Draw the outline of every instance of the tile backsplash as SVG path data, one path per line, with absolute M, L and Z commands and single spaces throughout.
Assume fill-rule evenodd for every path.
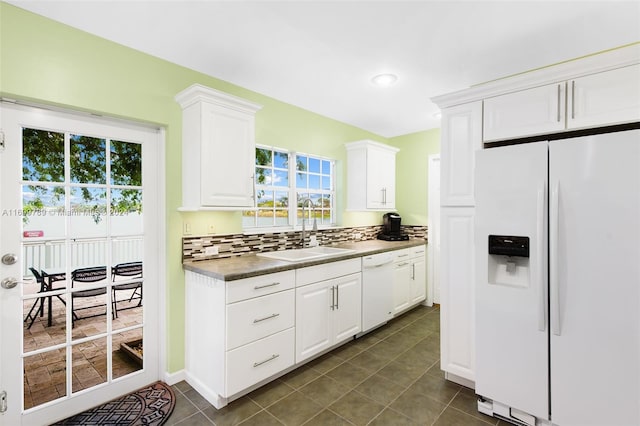
M 281 250 L 300 247 L 301 231 L 286 231 L 282 232 L 259 233 L 253 234 L 233 234 L 182 237 L 183 256 L 182 254 L 183 263 L 193 261 L 232 257 L 261 252 Z M 382 229 L 381 225 L 372 226 L 337 228 L 318 230 L 316 234 L 317 241 L 321 245 L 327 245 L 347 242 L 371 240 L 376 238 Z M 427 240 L 427 226 L 408 226 L 402 225 L 402 232 L 413 238 L 419 238 Z M 218 246 L 218 254 L 214 255 L 206 254 L 206 248 Z M 310 235 L 310 231 L 307 235 L 307 242 Z

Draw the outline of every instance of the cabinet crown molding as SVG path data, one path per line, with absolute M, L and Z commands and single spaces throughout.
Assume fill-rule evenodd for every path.
M 176 95 L 174 99 L 179 103 L 182 109 L 184 109 L 198 102 L 205 102 L 222 106 L 228 108 L 247 113 L 255 113 L 261 109 L 262 105 L 257 104 L 235 96 L 198 84 L 193 84 Z
M 400 149 L 386 144 L 370 140 L 361 140 L 359 141 L 350 142 L 345 144 L 346 149 L 349 150 L 361 148 L 368 146 L 379 147 L 377 148 L 385 149 L 389 151 L 396 152 L 396 153 L 400 151 Z
M 562 81 L 640 63 L 640 41 L 632 44 L 566 61 L 540 68 L 531 70 L 473 86 L 469 88 L 430 98 L 441 109 L 470 102 L 476 101 L 508 93 Z

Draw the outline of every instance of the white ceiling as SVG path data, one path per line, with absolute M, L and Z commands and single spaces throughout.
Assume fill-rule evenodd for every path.
M 440 126 L 431 97 L 512 74 L 630 43 L 640 41 L 640 1 L 344 1 L 316 0 L 282 1 L 202 0 L 110 1 L 10 0 L 9 3 L 113 41 L 312 111 L 357 126 L 387 138 Z M 372 75 L 391 71 L 399 76 L 398 82 L 391 88 L 375 88 L 370 81 Z

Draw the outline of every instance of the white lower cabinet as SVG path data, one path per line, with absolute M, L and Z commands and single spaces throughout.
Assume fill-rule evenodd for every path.
M 227 282 L 186 270 L 185 274 L 186 288 L 185 316 L 186 320 L 186 350 L 185 371 L 187 382 L 218 409 L 224 406 L 236 395 L 294 365 L 295 339 L 295 270 Z
M 185 339 L 186 343 L 185 375 L 188 383 L 218 409 L 242 395 L 312 358 L 353 338 L 362 332 L 362 258 L 355 258 L 227 282 L 190 271 L 185 271 L 186 291 L 185 315 L 186 323 Z M 393 299 L 399 313 L 424 300 L 426 295 L 425 249 L 424 245 L 395 251 L 397 269 L 393 284 Z
M 410 293 L 410 297 L 411 305 L 418 304 L 426 299 L 426 246 L 422 246 L 411 249 L 411 270 Z
M 227 352 L 226 356 L 227 368 L 227 380 L 226 387 L 229 394 L 233 395 L 261 381 L 270 377 L 294 364 L 294 353 L 293 349 L 295 338 L 294 328 L 289 328 L 283 331 Z
M 393 265 L 394 269 L 393 282 L 393 313 L 396 315 L 407 309 L 410 305 L 410 278 L 411 268 L 409 260 L 409 256 L 410 254 L 408 249 L 404 249 L 396 251 L 396 258 Z
M 393 286 L 393 310 L 395 316 L 418 304 L 426 299 L 426 246 L 414 247 L 395 251 Z
M 446 372 L 470 381 L 475 382 L 475 299 L 474 276 L 474 207 L 443 207 L 441 211 L 441 287 L 440 291 L 441 305 L 441 368 Z
M 306 285 L 296 288 L 296 362 L 298 363 L 354 336 L 362 330 L 361 315 L 361 291 L 362 285 L 360 272 L 345 276 Z

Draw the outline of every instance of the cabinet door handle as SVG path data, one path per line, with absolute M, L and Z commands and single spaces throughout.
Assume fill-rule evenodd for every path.
M 409 254 L 405 254 L 407 253 L 403 254 L 397 255 L 398 258 L 402 257 L 406 257 L 410 255 Z
M 254 368 L 264 364 L 273 360 L 279 357 L 281 355 L 277 354 L 273 354 L 271 357 L 265 360 L 258 362 L 254 362 L 253 366 Z
M 335 286 L 336 290 L 336 310 L 340 309 L 339 308 L 339 286 Z
M 271 315 L 263 318 L 255 319 L 253 321 L 254 324 L 257 323 L 270 319 L 277 317 L 281 314 L 278 313 L 275 313 Z
M 552 188 L 549 212 L 550 213 L 549 222 L 549 257 L 551 260 L 549 264 L 549 277 L 550 303 L 550 324 L 552 333 L 557 336 L 561 336 L 560 311 L 560 303 L 559 299 L 560 295 L 559 286 L 558 265 L 557 256 L 558 258 L 559 219 L 559 215 L 560 181 L 555 181 Z
M 279 282 L 270 283 L 270 284 L 254 286 L 254 289 L 257 290 L 270 287 L 275 286 L 280 284 L 280 282 Z
M 332 286 L 331 289 L 331 302 L 330 309 L 333 310 L 335 309 L 335 286 Z
M 411 279 L 414 280 L 415 280 L 415 264 L 416 263 L 412 264 L 412 272 Z
M 571 94 L 571 100 L 572 104 L 571 117 L 573 119 L 575 119 L 575 80 L 572 81 Z
M 400 267 L 405 266 L 409 264 L 408 262 L 404 262 L 399 264 L 398 263 L 398 267 Z
M 560 122 L 561 120 L 561 84 L 558 84 L 557 89 L 557 122 Z

